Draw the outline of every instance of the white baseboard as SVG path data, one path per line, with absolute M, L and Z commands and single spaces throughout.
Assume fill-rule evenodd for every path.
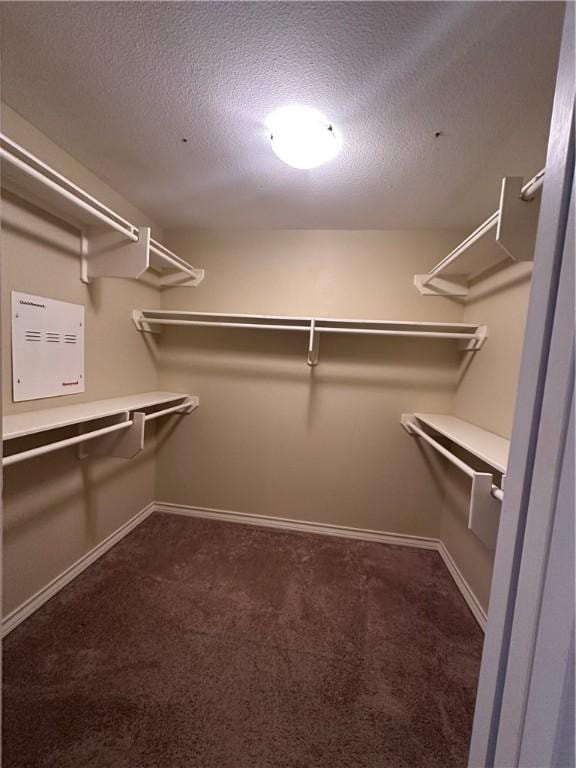
M 442 541 L 434 538 L 422 537 L 328 524 L 322 524 L 299 520 L 258 515 L 207 508 L 193 507 L 168 503 L 153 502 L 137 514 L 12 612 L 2 620 L 2 636 L 6 635 L 26 619 L 147 518 L 152 512 L 157 512 L 286 530 L 304 532 L 393 545 L 433 550 L 438 552 L 472 613 L 484 632 L 486 624 L 486 614 Z
M 196 507 L 167 503 L 155 503 L 154 511 L 222 521 L 327 535 L 374 542 L 434 550 L 438 552 L 474 617 L 483 631 L 485 631 L 487 617 L 485 612 L 443 542 L 439 539 L 399 534 L 327 524 L 321 524 L 298 520 L 257 515 L 207 508 Z
M 242 524 L 246 524 L 292 531 L 304 532 L 403 546 L 437 550 L 439 542 L 437 539 L 377 531 L 330 524 L 323 524 L 293 519 L 258 515 L 208 508 L 192 507 L 168 503 L 156 503 L 153 511 Z
M 485 631 L 487 620 L 487 615 L 448 550 L 443 542 L 439 540 L 438 545 L 438 551 L 444 563 L 460 591 L 470 610 L 483 631 Z
M 128 534 L 154 511 L 156 505 L 152 502 L 128 521 L 73 564 L 57 577 L 11 612 L 2 621 L 2 636 L 5 636 L 31 615 L 68 584 Z

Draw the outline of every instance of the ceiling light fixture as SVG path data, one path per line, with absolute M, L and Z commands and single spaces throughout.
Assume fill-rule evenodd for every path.
M 323 114 L 312 108 L 294 105 L 280 108 L 271 114 L 266 121 L 273 150 L 277 157 L 290 166 L 299 169 L 309 169 L 317 167 L 334 158 L 340 150 L 342 143 L 332 124 L 327 120 Z

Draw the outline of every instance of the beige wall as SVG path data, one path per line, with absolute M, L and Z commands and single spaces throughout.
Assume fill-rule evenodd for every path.
M 454 414 L 508 439 L 511 435 L 518 376 L 524 335 L 532 269 L 532 262 L 520 262 L 498 270 L 476 282 L 471 291 L 462 318 L 465 323 L 480 318 L 489 324 L 489 336 L 481 354 L 473 356 L 462 367 L 459 384 L 454 402 Z
M 119 280 L 100 280 L 89 286 L 80 283 L 79 234 L 56 219 L 7 193 L 2 200 L 2 305 L 3 401 L 5 414 L 57 406 L 156 389 L 158 376 L 155 361 L 135 330 L 129 316 L 135 305 L 158 306 L 160 293 L 148 284 Z M 147 450 L 134 461 L 99 459 L 78 460 L 73 448 L 4 469 L 4 614 L 20 604 L 153 500 L 155 476 L 153 441 L 148 442 Z M 10 344 L 10 290 L 18 290 L 82 304 L 86 306 L 86 393 L 18 404 L 12 403 Z M 34 152 L 137 223 L 152 223 L 11 111 L 3 109 L 3 131 Z
M 208 277 L 199 289 L 173 289 L 163 293 L 163 307 L 212 311 L 352 317 L 380 319 L 460 321 L 462 305 L 454 300 L 440 298 L 432 300 L 422 298 L 413 285 L 414 270 L 426 271 L 460 239 L 462 233 L 446 232 L 369 231 L 259 230 L 260 231 L 186 232 L 169 231 L 165 238 L 167 245 L 199 266 L 206 267 Z
M 483 428 L 509 438 L 511 433 L 530 286 L 532 263 L 519 263 L 497 270 L 476 282 L 472 288 L 463 316 L 463 322 L 479 319 L 489 325 L 489 336 L 481 352 L 462 361 L 458 386 L 454 400 L 454 414 Z M 485 609 L 488 605 L 494 554 L 467 530 L 469 480 L 453 467 L 447 467 L 445 504 L 441 522 L 441 537 L 468 582 Z
M 200 395 L 201 407 L 193 417 L 182 421 L 159 451 L 158 498 L 162 501 L 429 536 L 438 536 L 442 495 L 438 472 L 422 461 L 419 445 L 400 428 L 400 413 L 413 410 L 450 411 L 459 360 L 454 343 L 358 337 L 322 338 L 318 368 L 311 370 L 306 364 L 306 335 L 217 330 L 175 329 L 161 332 L 161 386 Z M 179 289 L 163 293 L 163 307 L 232 312 L 317 315 L 382 319 L 459 321 L 462 306 L 444 298 L 429 302 L 411 285 L 414 272 L 424 271 L 450 249 L 459 237 L 454 233 L 277 231 L 273 232 L 168 233 L 168 245 L 207 269 L 206 285 L 194 291 Z

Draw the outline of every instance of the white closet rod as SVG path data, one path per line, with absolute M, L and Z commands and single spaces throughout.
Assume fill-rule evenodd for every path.
M 414 423 L 410 423 L 410 431 L 415 433 L 458 468 L 473 479 L 477 473 L 474 469 L 464 462 L 435 440 Z M 494 484 L 492 484 L 491 495 L 503 502 L 503 491 Z
M 530 180 L 526 184 L 522 189 L 521 196 L 523 200 L 528 201 L 532 200 L 536 192 L 540 190 L 544 183 L 545 169 L 542 169 Z
M 492 496 L 501 502 L 503 501 L 504 497 L 503 490 L 494 485 L 493 484 L 491 492 Z
M 124 422 L 73 437 L 62 440 L 8 456 L 2 459 L 2 466 L 8 466 L 19 462 L 55 451 L 87 441 L 91 440 L 104 435 L 131 427 L 134 423 L 132 419 Z
M 476 333 L 459 333 L 435 331 L 402 331 L 382 329 L 348 328 L 329 326 L 323 327 L 316 324 L 314 329 L 316 333 L 338 333 L 367 335 L 381 335 L 390 336 L 469 340 L 478 338 Z M 141 321 L 151 325 L 166 325 L 216 327 L 267 330 L 311 331 L 311 324 L 303 325 L 283 325 L 248 323 L 237 323 L 218 321 L 183 320 L 171 319 L 160 319 L 145 317 Z
M 198 271 L 188 264 L 182 259 L 153 239 L 150 239 L 150 250 L 162 259 L 173 266 L 195 278 L 198 277 Z
M 18 150 L 35 162 L 46 172 L 52 173 L 59 181 L 55 181 L 29 165 L 4 148 L 0 146 L 0 156 L 9 163 L 68 200 L 81 209 L 86 211 L 133 242 L 138 241 L 138 229 L 133 225 L 123 219 L 80 188 L 55 172 L 30 153 L 26 152 L 19 147 Z M 5 137 L 0 134 L 0 138 L 4 141 L 10 141 Z M 64 182 L 72 191 L 63 186 Z
M 341 333 L 350 334 L 373 335 L 395 336 L 404 337 L 446 339 L 476 339 L 477 335 L 473 333 L 458 333 L 434 331 L 403 331 L 372 329 L 360 329 L 316 326 L 315 330 L 319 333 Z
M 223 328 L 251 328 L 261 330 L 280 330 L 309 331 L 311 326 L 283 325 L 248 323 L 242 323 L 214 321 L 179 320 L 163 319 L 159 319 L 146 317 L 141 321 L 147 324 L 152 324 L 186 326 L 225 327 Z
M 183 408 L 184 409 L 188 408 L 193 404 L 188 401 L 156 412 L 146 414 L 145 419 L 146 422 L 173 413 L 180 412 L 184 412 Z
M 421 285 L 425 286 L 433 279 L 455 261 L 471 246 L 479 240 L 498 224 L 500 210 L 495 212 L 482 224 L 451 252 L 434 268 L 422 278 Z M 544 182 L 545 169 L 543 169 L 522 187 L 521 198 L 526 201 L 532 200 L 537 191 L 541 188 Z

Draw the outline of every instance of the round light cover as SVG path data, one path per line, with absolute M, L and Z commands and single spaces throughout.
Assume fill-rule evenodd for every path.
M 299 169 L 309 169 L 317 167 L 329 161 L 337 155 L 341 147 L 341 141 L 330 122 L 317 110 L 303 106 L 287 106 L 278 109 L 269 116 L 266 122 L 270 135 L 273 151 L 281 160 L 292 167 Z

